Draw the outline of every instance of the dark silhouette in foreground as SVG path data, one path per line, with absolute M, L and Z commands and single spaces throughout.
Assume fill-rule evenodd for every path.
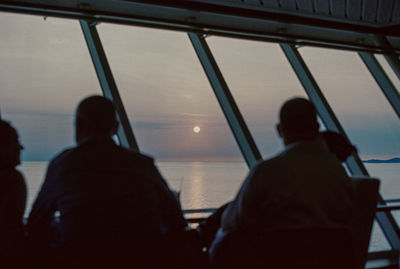
M 350 143 L 346 138 L 338 133 L 331 131 L 325 131 L 320 133 L 324 141 L 327 145 L 329 149 L 337 158 L 340 162 L 345 162 L 348 157 L 352 154 L 357 152 L 357 148 Z
M 116 145 L 112 138 L 118 127 L 114 107 L 110 101 L 100 96 L 93 96 L 85 99 L 80 103 L 76 111 L 75 132 L 77 146 L 66 150 L 53 159 L 49 165 L 45 180 L 32 208 L 28 222 L 29 237 L 40 266 L 52 267 L 56 263 L 56 267 L 73 268 L 137 268 L 158 268 L 180 264 L 179 249 L 183 232 L 186 225 L 180 206 L 154 164 L 152 158 L 126 149 Z
M 325 131 L 320 133 L 321 137 L 328 147 L 331 153 L 335 155 L 340 162 L 344 162 L 350 155 L 357 152 L 356 147 L 351 144 L 346 138 L 338 133 L 331 131 Z M 221 220 L 224 210 L 228 207 L 231 202 L 228 202 L 222 206 L 199 225 L 197 229 L 198 230 L 202 246 L 208 249 L 213 241 L 218 230 L 221 224 Z
M 22 268 L 22 263 L 21 259 L 24 251 L 24 234 L 23 219 L 26 202 L 27 191 L 25 182 L 22 174 L 15 167 L 20 164 L 20 152 L 23 148 L 18 139 L 17 131 L 7 122 L 0 119 L 0 268 Z
M 347 230 L 353 207 L 353 188 L 350 180 L 341 164 L 330 151 L 320 136 L 315 108 L 307 99 L 295 98 L 288 101 L 281 107 L 277 129 L 287 149 L 272 159 L 261 162 L 252 169 L 233 202 L 228 206 L 222 215 L 221 227 L 210 249 L 210 260 L 213 268 L 353 268 L 352 251 Z

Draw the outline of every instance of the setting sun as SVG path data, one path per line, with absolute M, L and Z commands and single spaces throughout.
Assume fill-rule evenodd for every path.
M 193 132 L 196 133 L 200 133 L 200 129 L 201 130 L 199 126 L 194 126 L 193 128 Z

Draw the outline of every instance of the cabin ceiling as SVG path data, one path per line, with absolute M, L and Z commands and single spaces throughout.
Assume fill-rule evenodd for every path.
M 202 3 L 217 6 L 217 5 L 235 7 L 251 10 L 266 11 L 305 17 L 306 18 L 316 18 L 339 22 L 354 24 L 361 24 L 373 26 L 392 26 L 400 23 L 400 1 L 396 0 L 185 0 L 178 3 L 186 2 L 195 3 Z M 170 1 L 158 1 L 166 3 Z
M 118 23 L 198 33 L 268 41 L 298 45 L 315 46 L 400 55 L 400 0 L 167 0 L 33 0 L 24 0 L 12 1 L 2 0 L 0 4 L 0 10 L 4 11 L 89 20 L 89 21 Z

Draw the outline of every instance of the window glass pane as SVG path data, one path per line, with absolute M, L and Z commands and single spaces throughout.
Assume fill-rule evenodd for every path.
M 400 80 L 394 72 L 393 70 L 388 63 L 383 55 L 376 54 L 375 56 L 378 61 L 389 77 L 394 85 L 397 89 L 398 90 L 400 90 Z
M 300 51 L 321 88 L 353 144 L 357 146 L 361 159 L 365 161 L 373 159 L 386 160 L 400 156 L 400 122 L 378 86 L 357 53 L 343 51 L 303 47 Z M 378 177 L 381 181 L 380 190 L 385 199 L 400 198 L 400 181 L 398 177 L 400 167 L 400 163 L 382 163 L 376 164 L 364 163 L 371 176 Z M 374 232 L 373 242 L 383 242 L 382 233 Z M 376 250 L 386 248 L 386 244 L 370 246 Z
M 365 163 L 366 167 L 371 175 L 377 177 L 381 180 L 380 191 L 382 195 L 383 195 L 385 199 L 393 199 L 400 198 L 400 181 L 399 177 L 400 169 L 400 163 Z
M 210 36 L 207 40 L 229 87 L 243 115 L 263 157 L 270 157 L 278 152 L 282 149 L 282 143 L 279 138 L 275 129 L 278 118 L 278 112 L 283 102 L 292 97 L 299 96 L 306 97 L 305 92 L 279 46 L 276 44 L 218 37 Z
M 240 152 L 194 51 L 187 35 L 183 33 L 101 23 L 98 28 L 115 78 L 141 150 L 155 157 L 163 174 L 169 182 L 172 188 L 181 190 L 181 201 L 184 208 L 217 207 L 233 198 L 247 170 Z
M 3 64 L 0 73 L 0 107 L 3 118 L 10 121 L 18 129 L 21 141 L 25 148 L 22 154 L 23 163 L 19 169 L 24 173 L 29 190 L 26 213 L 30 211 L 31 204 L 42 181 L 47 164 L 50 159 L 64 148 L 74 144 L 73 125 L 73 115 L 78 102 L 84 97 L 91 94 L 100 94 L 100 89 L 78 21 L 42 17 L 0 13 L 0 33 L 2 37 L 0 41 L 0 60 Z
M 378 86 L 359 57 L 356 53 L 324 49 L 308 48 L 301 48 L 302 54 L 326 96 L 328 100 L 345 129 L 350 139 L 358 148 L 360 157 L 364 160 L 376 159 L 380 159 L 384 160 L 400 156 L 400 142 L 398 138 L 400 134 L 400 122 Z M 398 191 L 393 192 L 392 184 L 396 184 L 397 180 L 393 183 L 393 174 L 398 174 L 400 171 L 400 166 L 391 164 L 372 165 L 366 164 L 371 175 L 379 177 L 383 182 L 381 189 L 382 194 L 387 198 L 395 198 L 400 196 L 399 192 L 400 188 L 394 188 Z
M 391 248 L 383 233 L 383 232 L 379 225 L 376 221 L 374 221 L 372 229 L 371 237 L 370 241 L 369 250 L 370 252 L 375 251 L 377 251 L 390 250 Z

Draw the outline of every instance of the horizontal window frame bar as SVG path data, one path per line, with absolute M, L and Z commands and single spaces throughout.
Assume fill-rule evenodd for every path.
M 104 0 L 94 1 L 88 1 L 89 4 L 74 5 L 61 1 L 50 4 L 49 0 L 31 1 L 1 1 L 0 6 L 1 11 L 47 16 L 52 16 L 100 22 L 108 22 L 182 31 L 210 35 L 226 36 L 256 40 L 305 46 L 313 46 L 378 53 L 395 54 L 400 55 L 400 36 L 387 35 L 387 40 L 391 40 L 392 47 L 388 48 L 375 42 L 376 36 L 381 35 L 381 27 L 363 27 L 365 28 L 337 26 L 332 21 L 329 28 L 318 24 L 309 25 L 300 23 L 289 23 L 283 19 L 279 20 L 275 17 L 251 17 L 238 14 L 228 14 L 207 10 L 203 11 L 177 7 L 170 7 L 159 4 L 142 3 L 138 1 L 127 2 L 123 1 L 119 2 L 115 8 Z M 130 3 L 129 13 L 121 8 Z
M 376 211 L 379 212 L 386 212 L 391 211 L 400 210 L 400 205 L 378 205 Z

